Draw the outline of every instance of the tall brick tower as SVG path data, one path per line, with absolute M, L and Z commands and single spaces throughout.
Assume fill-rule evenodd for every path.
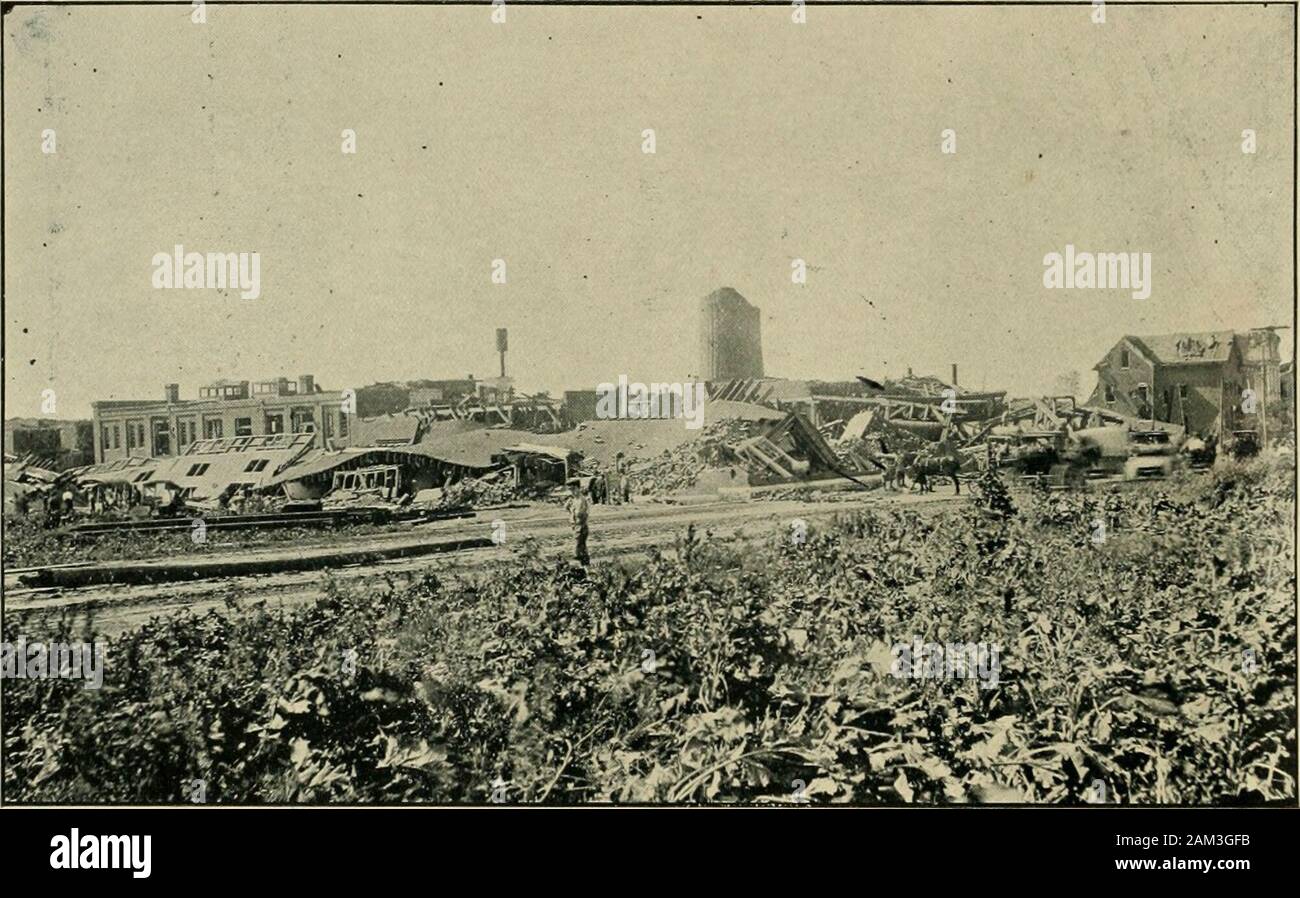
M 707 381 L 722 381 L 741 378 L 758 378 L 763 376 L 760 311 L 732 287 L 723 287 L 706 296 L 701 302 L 700 359 L 699 377 Z

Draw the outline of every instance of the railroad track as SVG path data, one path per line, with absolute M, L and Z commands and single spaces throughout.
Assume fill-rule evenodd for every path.
M 418 576 L 429 570 L 461 571 L 510 560 L 518 543 L 531 538 L 544 556 L 561 557 L 572 553 L 572 534 L 567 518 L 551 509 L 501 510 L 506 538 L 504 545 L 491 542 L 491 522 L 480 518 L 472 525 L 482 539 L 474 545 L 454 546 L 435 554 L 383 554 L 382 547 L 412 544 L 409 532 L 342 541 L 335 549 L 354 553 L 351 559 L 328 568 L 296 569 L 160 583 L 103 583 L 80 586 L 21 586 L 6 570 L 5 611 L 30 616 L 93 615 L 97 630 L 110 634 L 139 625 L 154 616 L 187 609 L 198 613 L 261 602 L 284 608 L 320 597 L 328 578 L 343 583 L 362 583 L 376 578 Z M 939 510 L 967 497 L 941 493 L 900 499 L 873 492 L 847 501 L 825 502 L 789 500 L 641 506 L 596 506 L 591 520 L 590 552 L 596 560 L 636 560 L 653 549 L 667 546 L 692 523 L 699 538 L 726 539 L 761 537 L 784 531 L 784 523 L 798 517 L 814 524 L 845 511 L 888 504 Z M 436 538 L 477 536 L 464 532 L 464 522 L 445 522 L 431 527 Z M 56 566 L 62 569 L 79 567 L 75 564 Z

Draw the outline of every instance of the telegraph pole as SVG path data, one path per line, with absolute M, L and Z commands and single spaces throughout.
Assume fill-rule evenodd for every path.
M 1260 425 L 1260 432 L 1261 448 L 1265 448 L 1267 444 L 1267 437 L 1268 375 L 1268 368 L 1271 361 L 1272 347 L 1270 337 L 1278 330 L 1290 329 L 1286 326 L 1274 326 L 1257 327 L 1251 330 L 1252 335 L 1257 334 L 1261 336 L 1260 345 L 1263 349 L 1259 363 L 1261 368 L 1262 406 Z M 1252 336 L 1252 344 L 1256 343 Z
M 1267 429 L 1268 425 L 1267 418 L 1268 390 L 1268 360 L 1266 357 L 1261 364 L 1263 394 L 1262 398 L 1261 413 L 1261 450 L 1266 449 L 1268 442 Z

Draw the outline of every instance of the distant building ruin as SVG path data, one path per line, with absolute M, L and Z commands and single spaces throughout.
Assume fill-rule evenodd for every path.
M 708 295 L 701 301 L 700 344 L 700 370 L 697 377 L 708 382 L 747 378 L 760 378 L 764 376 L 761 337 L 761 312 L 732 287 L 723 287 Z

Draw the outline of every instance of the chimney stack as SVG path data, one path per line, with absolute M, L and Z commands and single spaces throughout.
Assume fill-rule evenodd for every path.
M 309 374 L 303 374 L 298 377 L 299 394 L 310 394 L 315 392 L 314 376 Z
M 958 367 L 956 363 L 953 363 L 951 367 L 952 371 L 951 383 L 955 388 L 958 384 Z
M 170 403 L 174 403 L 179 402 L 179 384 L 172 383 L 165 385 L 165 400 Z

